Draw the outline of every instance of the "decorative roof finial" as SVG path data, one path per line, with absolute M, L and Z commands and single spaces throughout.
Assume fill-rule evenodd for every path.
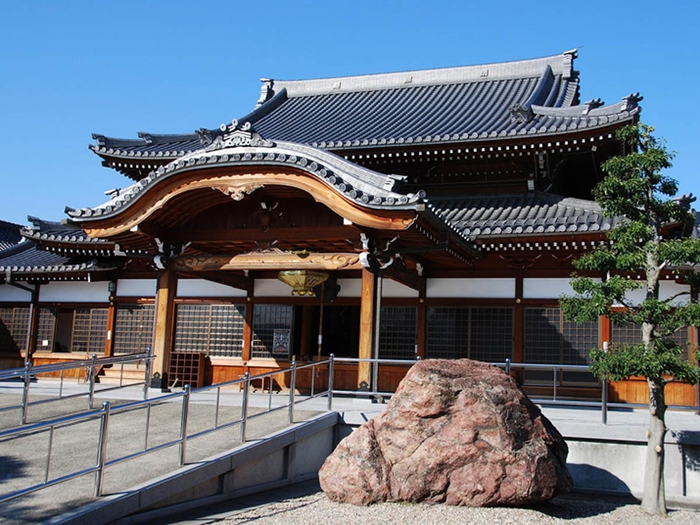
M 257 102 L 255 107 L 256 109 L 262 105 L 274 95 L 273 84 L 274 86 L 274 79 L 264 78 L 260 78 L 261 82 L 263 83 L 261 87 L 260 96 Z

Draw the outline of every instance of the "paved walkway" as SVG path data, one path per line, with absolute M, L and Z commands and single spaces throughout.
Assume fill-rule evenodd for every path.
M 147 438 L 150 445 L 168 442 L 178 437 L 181 411 L 181 397 L 159 404 L 151 410 L 148 434 L 145 422 L 148 415 L 145 410 L 121 412 L 117 407 L 143 398 L 143 387 L 136 386 L 95 393 L 95 407 L 99 408 L 108 399 L 114 408 L 110 421 L 108 459 L 139 451 Z M 647 410 L 611 410 L 608 414 L 608 424 L 603 426 L 600 410 L 587 408 L 568 408 L 544 406 L 543 411 L 565 437 L 601 440 L 644 441 L 648 418 Z M 11 524 L 36 523 L 93 500 L 94 474 L 88 475 L 0 504 L 0 522 Z M 48 432 L 0 441 L 0 494 L 17 489 L 28 479 L 43 480 L 48 448 Z M 98 421 L 91 421 L 55 431 L 52 442 L 51 478 L 95 463 Z M 107 467 L 105 477 L 105 494 L 115 493 L 177 469 L 178 445 L 133 460 Z M 242 394 L 238 390 L 221 389 L 218 415 L 215 407 L 218 391 L 198 392 L 192 394 L 188 434 L 212 427 L 217 416 L 220 424 L 239 419 Z M 187 463 L 200 461 L 240 444 L 240 425 L 187 441 Z M 335 396 L 332 407 L 350 424 L 359 424 L 376 416 L 386 405 L 361 398 Z M 56 402 L 31 405 L 28 411 L 28 423 L 86 410 L 87 397 L 75 397 Z M 668 439 L 672 443 L 682 431 L 700 437 L 700 417 L 693 412 L 669 411 L 667 415 Z M 288 409 L 284 409 L 250 420 L 247 439 L 254 440 L 288 425 Z M 270 406 L 279 407 L 289 402 L 288 394 L 252 393 L 249 398 L 250 412 L 261 412 Z M 295 422 L 327 411 L 328 398 L 309 399 L 296 395 L 297 401 L 307 399 L 295 408 Z M 18 382 L 0 382 L 0 407 L 20 402 L 22 384 Z M 44 380 L 31 384 L 30 401 L 58 395 L 59 382 Z M 18 427 L 19 410 L 0 411 L 0 429 Z M 63 395 L 87 393 L 86 384 L 64 383 Z M 163 396 L 160 390 L 150 389 L 148 395 L 151 400 Z

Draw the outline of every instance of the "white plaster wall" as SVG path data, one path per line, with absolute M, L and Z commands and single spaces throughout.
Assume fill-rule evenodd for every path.
M 246 291 L 228 286 L 218 283 L 200 279 L 182 279 L 177 281 L 177 292 L 176 296 L 180 298 L 193 297 L 246 297 Z
M 569 278 L 525 278 L 523 281 L 523 299 L 557 299 L 563 294 L 572 296 L 576 294 L 571 287 Z
M 27 302 L 31 301 L 31 293 L 8 284 L 0 285 L 0 302 Z
M 473 278 L 466 278 L 464 279 L 428 279 L 426 286 L 426 296 L 429 298 L 515 298 L 515 278 L 509 278 L 479 279 Z
M 86 282 L 53 282 L 40 286 L 39 299 L 40 302 L 101 302 L 107 303 L 109 299 L 108 282 L 98 282 L 94 283 Z
M 139 297 L 150 298 L 155 297 L 156 289 L 156 279 L 119 279 L 117 283 L 117 288 L 116 295 L 119 297 Z
M 348 298 L 357 298 L 361 297 L 362 283 L 362 279 L 338 279 L 338 284 L 342 287 L 337 297 Z
M 256 279 L 254 286 L 254 297 L 291 297 L 292 288 L 288 285 L 277 279 Z
M 659 298 L 663 300 L 667 299 L 680 292 L 686 292 L 686 294 L 676 298 L 671 303 L 676 306 L 689 303 L 690 297 L 690 287 L 687 285 L 683 285 L 679 284 L 674 281 L 661 280 L 659 288 Z M 632 291 L 626 294 L 626 298 L 633 305 L 638 305 L 645 299 L 646 293 L 646 286 Z
M 419 294 L 418 290 L 415 290 L 398 282 L 391 279 L 385 278 L 382 284 L 382 296 L 390 298 L 418 298 Z

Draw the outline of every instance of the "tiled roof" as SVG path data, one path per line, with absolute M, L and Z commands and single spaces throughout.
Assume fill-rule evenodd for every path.
M 22 241 L 22 236 L 20 233 L 21 225 L 16 224 L 0 220 L 0 252 L 17 244 Z
M 21 231 L 22 235 L 29 239 L 37 241 L 49 241 L 66 243 L 89 244 L 111 244 L 99 239 L 89 237 L 82 229 L 75 225 L 68 223 L 55 222 L 40 219 L 36 217 L 28 217 L 29 221 L 33 223 L 31 227 L 23 227 Z
M 460 142 L 547 135 L 605 126 L 634 119 L 640 110 L 637 104 L 641 97 L 631 94 L 615 104 L 604 106 L 599 99 L 579 104 L 579 75 L 573 68 L 576 50 L 549 57 L 486 65 L 299 81 L 282 81 L 265 79 L 258 108 L 238 121 L 251 123 L 264 138 L 305 144 L 332 150 L 400 144 Z M 221 130 L 201 130 L 189 135 L 156 135 L 140 133 L 140 140 L 124 140 L 95 135 L 96 143 L 90 148 L 101 156 L 134 159 L 172 159 L 186 155 L 204 147 L 221 135 Z
M 124 139 L 108 137 L 98 134 L 92 134 L 97 143 L 90 147 L 97 153 L 116 156 L 140 158 L 145 157 L 166 159 L 179 157 L 202 148 L 211 143 L 211 133 L 207 130 L 201 130 L 197 133 L 173 135 L 165 134 L 161 135 L 138 132 L 139 139 Z
M 503 236 L 540 235 L 545 234 L 599 232 L 608 231 L 615 222 L 603 216 L 599 206 L 593 201 L 571 198 L 537 192 L 526 193 L 429 199 L 429 205 L 434 211 L 466 236 L 472 239 Z
M 150 186 L 175 174 L 204 167 L 213 167 L 247 165 L 261 165 L 292 166 L 310 173 L 347 198 L 366 208 L 412 209 L 425 193 L 407 194 L 397 193 L 393 188 L 402 177 L 379 173 L 354 164 L 336 155 L 313 147 L 283 142 L 272 143 L 261 139 L 249 125 L 239 126 L 235 120 L 224 136 L 217 139 L 207 148 L 181 158 L 150 173 L 147 177 L 114 195 L 111 200 L 97 207 L 77 209 L 65 208 L 75 222 L 98 219 L 114 215 L 140 198 Z
M 0 273 L 10 272 L 14 274 L 59 273 L 81 272 L 114 269 L 115 265 L 110 263 L 102 264 L 94 260 L 71 259 L 48 251 L 39 249 L 33 242 L 24 242 L 0 253 Z

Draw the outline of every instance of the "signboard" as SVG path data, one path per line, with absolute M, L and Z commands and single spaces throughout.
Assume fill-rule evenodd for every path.
M 289 356 L 290 348 L 290 329 L 275 329 L 273 335 L 273 340 L 272 353 L 274 356 L 287 357 Z

